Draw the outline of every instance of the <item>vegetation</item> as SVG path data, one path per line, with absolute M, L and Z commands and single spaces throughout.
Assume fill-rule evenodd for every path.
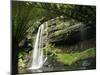
M 23 73 L 24 68 L 26 72 L 27 69 L 30 65 L 32 61 L 31 62 L 32 50 L 34 49 L 33 44 L 34 46 L 37 31 L 40 25 L 46 22 L 48 23 L 48 27 L 46 29 L 44 34 L 45 40 L 44 47 L 42 48 L 44 51 L 44 55 L 48 57 L 52 57 L 56 60 L 55 63 L 59 62 L 60 63 L 71 66 L 73 64 L 81 59 L 94 58 L 96 57 L 96 45 L 95 47 L 96 41 L 96 7 L 94 6 L 73 5 L 69 4 L 66 4 L 40 3 L 23 1 L 12 1 L 12 61 L 13 66 L 12 67 L 12 71 L 13 73 L 17 73 L 19 72 Z
M 91 49 L 88 49 L 84 51 L 80 52 L 68 53 L 58 53 L 57 56 L 57 60 L 61 62 L 62 62 L 67 65 L 71 65 L 77 61 L 80 60 L 90 58 L 95 57 L 96 53 L 95 54 L 95 49 L 93 48 L 89 48 Z

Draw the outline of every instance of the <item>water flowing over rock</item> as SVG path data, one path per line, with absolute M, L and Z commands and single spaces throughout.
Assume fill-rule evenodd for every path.
M 28 68 L 31 69 L 38 69 L 42 67 L 47 58 L 44 59 L 43 50 L 42 51 L 43 43 L 44 39 L 43 41 L 44 38 L 43 35 L 45 27 L 46 24 L 47 26 L 47 23 L 43 23 L 45 24 L 41 24 L 38 30 L 35 43 L 33 52 L 32 61 L 31 67 Z

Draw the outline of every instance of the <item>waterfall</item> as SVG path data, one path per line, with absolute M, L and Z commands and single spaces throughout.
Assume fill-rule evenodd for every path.
M 44 28 L 45 24 L 48 24 L 46 23 L 41 25 L 40 26 L 38 30 L 35 43 L 33 53 L 32 59 L 32 63 L 30 67 L 28 68 L 31 69 L 38 69 L 42 67 L 47 58 L 44 59 L 43 50 L 42 49 L 43 45 L 43 41 L 44 37 L 43 39 Z

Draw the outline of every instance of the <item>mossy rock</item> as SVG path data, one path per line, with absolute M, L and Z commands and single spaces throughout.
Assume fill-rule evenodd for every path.
M 87 49 L 81 52 L 67 53 L 57 53 L 57 58 L 56 56 L 57 61 L 61 62 L 66 65 L 71 65 L 77 61 L 80 60 L 90 58 L 94 57 L 93 58 L 96 56 L 96 49 L 94 48 L 90 48 L 88 49 Z

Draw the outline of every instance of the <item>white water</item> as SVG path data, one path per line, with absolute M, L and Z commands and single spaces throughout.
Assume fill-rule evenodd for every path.
M 41 49 L 43 46 L 43 38 L 44 28 L 45 24 L 44 24 L 40 25 L 40 26 L 38 30 L 35 43 L 33 53 L 32 60 L 33 58 L 32 62 L 31 67 L 28 68 L 30 69 L 38 69 L 42 67 L 47 58 L 44 59 L 43 50 Z M 46 22 L 46 24 L 47 24 L 47 23 Z

